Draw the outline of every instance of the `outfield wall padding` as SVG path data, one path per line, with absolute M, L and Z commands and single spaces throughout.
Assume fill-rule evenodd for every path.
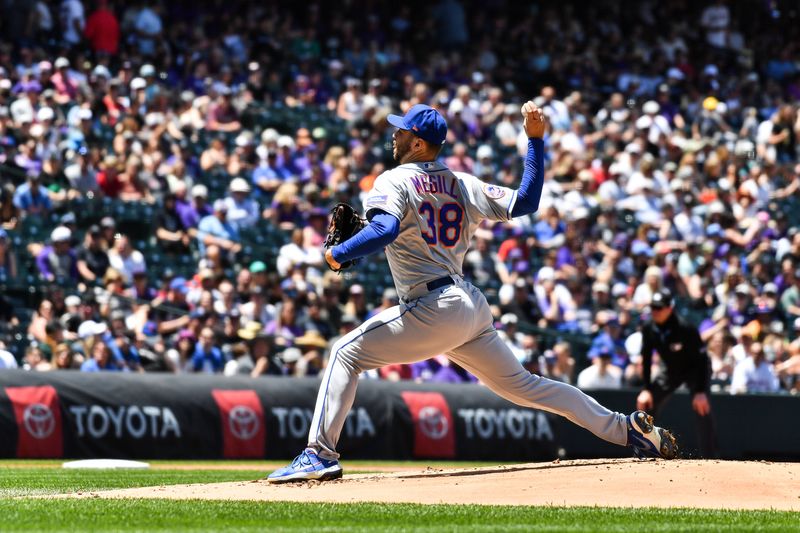
M 45 458 L 215 459 L 226 458 L 288 458 L 305 446 L 320 380 L 272 377 L 258 378 L 191 375 L 86 374 L 77 372 L 37 372 L 0 371 L 0 457 Z M 362 380 L 339 444 L 339 451 L 347 458 L 536 461 L 566 458 L 629 457 L 629 450 L 606 443 L 560 417 L 542 411 L 518 407 L 478 385 L 440 385 Z M 733 459 L 777 459 L 800 460 L 800 398 L 785 396 L 711 396 L 717 425 L 721 457 Z M 659 422 L 675 431 L 690 456 L 694 453 L 695 433 L 688 394 L 677 393 L 666 408 Z M 627 413 L 633 409 L 636 391 L 597 391 L 591 395 L 610 408 Z

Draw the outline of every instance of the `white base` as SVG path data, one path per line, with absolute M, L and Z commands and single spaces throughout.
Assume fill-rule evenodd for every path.
M 72 469 L 146 469 L 150 467 L 149 463 L 137 461 L 117 459 L 89 459 L 87 460 L 81 460 L 66 462 L 62 464 L 63 468 Z

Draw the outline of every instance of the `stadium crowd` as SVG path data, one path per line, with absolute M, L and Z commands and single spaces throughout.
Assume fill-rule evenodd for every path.
M 418 2 L 278 3 L 158 1 L 7 1 L 0 3 L 0 311 L 6 341 L 0 364 L 35 370 L 60 369 L 314 375 L 325 365 L 329 345 L 365 319 L 398 302 L 382 257 L 362 262 L 351 277 L 327 272 L 321 251 L 329 207 L 339 199 L 356 204 L 381 172 L 392 166 L 386 115 L 422 102 L 435 106 L 447 117 L 449 129 L 444 159 L 448 166 L 512 188 L 518 183 L 526 144 L 519 104 L 533 95 L 549 118 L 544 192 L 538 214 L 507 224 L 484 224 L 465 260 L 464 275 L 488 292 L 507 343 L 530 370 L 586 388 L 636 386 L 641 383 L 640 322 L 648 317 L 651 294 L 665 286 L 676 295 L 677 311 L 698 324 L 712 361 L 714 386 L 734 393 L 800 390 L 800 165 L 798 159 L 800 72 L 797 14 L 782 3 L 609 1 L 587 4 L 456 1 Z M 383 368 L 368 377 L 459 382 L 475 379 L 442 356 L 419 364 Z

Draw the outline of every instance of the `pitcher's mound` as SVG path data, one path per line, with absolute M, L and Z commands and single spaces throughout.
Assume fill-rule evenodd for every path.
M 682 507 L 724 509 L 763 509 L 800 510 L 800 464 L 788 463 L 681 460 L 672 461 L 623 459 L 619 460 L 568 461 L 507 466 L 439 470 L 427 469 L 414 472 L 345 475 L 343 479 L 334 481 L 270 485 L 264 480 L 210 484 L 179 485 L 97 492 L 90 496 L 136 498 L 206 499 L 320 502 L 376 502 L 399 503 L 643 507 Z

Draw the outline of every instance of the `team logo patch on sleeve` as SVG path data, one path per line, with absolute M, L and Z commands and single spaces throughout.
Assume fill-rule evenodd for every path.
M 366 201 L 366 207 L 369 208 L 384 206 L 387 205 L 388 195 L 375 195 L 370 197 Z
M 506 195 L 506 191 L 501 187 L 496 185 L 490 184 L 483 184 L 483 191 L 486 196 L 492 199 L 499 199 Z

